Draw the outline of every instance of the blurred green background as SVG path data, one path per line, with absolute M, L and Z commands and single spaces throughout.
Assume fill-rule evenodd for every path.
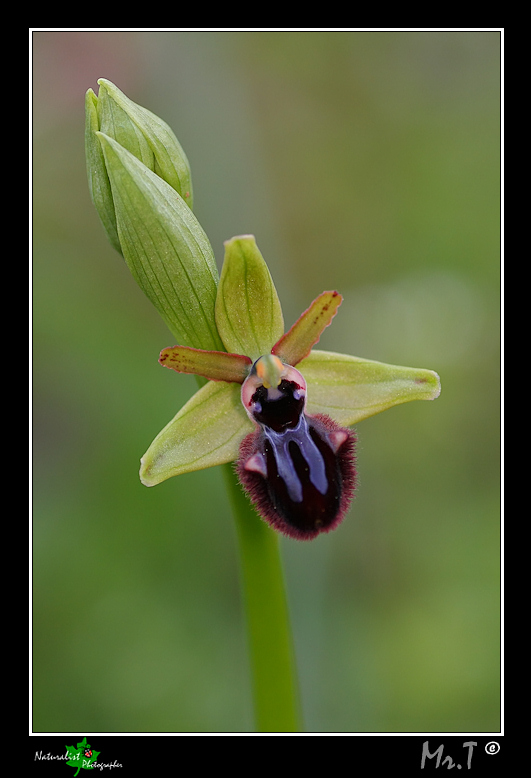
M 433 369 L 441 375 L 442 393 L 437 402 L 402 405 L 358 425 L 359 490 L 351 512 L 339 530 L 310 543 L 282 542 L 307 731 L 333 732 L 497 731 L 500 726 L 500 453 L 499 432 L 500 158 L 500 34 L 496 32 L 350 31 L 37 31 L 33 33 L 34 338 L 33 731 L 166 732 L 249 731 L 253 722 L 235 532 L 219 468 L 182 476 L 148 490 L 138 480 L 139 459 L 155 436 L 196 389 L 194 379 L 159 367 L 159 349 L 173 344 L 171 335 L 107 241 L 89 197 L 84 160 L 84 93 L 103 76 L 172 125 L 192 164 L 196 215 L 209 236 L 220 268 L 225 238 L 253 232 L 275 279 L 288 327 L 321 290 L 335 288 L 345 297 L 339 314 L 320 342 L 321 347 L 382 361 Z

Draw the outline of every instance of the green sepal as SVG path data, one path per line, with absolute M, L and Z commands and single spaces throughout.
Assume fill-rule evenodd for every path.
M 396 405 L 414 400 L 434 400 L 440 395 L 440 382 L 438 374 L 430 370 L 397 366 L 331 352 L 314 350 L 296 366 L 306 379 L 308 389 L 307 404 L 307 413 L 312 414 L 323 413 L 328 415 L 343 426 L 349 426 Z
M 313 346 L 318 342 L 323 331 L 332 321 L 342 300 L 342 296 L 336 291 L 324 292 L 315 299 L 309 307 L 299 318 L 286 334 L 273 346 L 272 351 L 283 363 L 295 366 L 309 354 Z
M 193 208 L 193 197 L 190 167 L 185 153 L 175 135 L 168 124 L 147 109 L 133 102 L 109 80 L 102 78 L 98 80 L 99 88 L 97 106 L 100 131 L 113 138 L 177 191 L 189 207 Z
M 192 397 L 155 439 L 141 460 L 140 479 L 145 486 L 153 486 L 173 476 L 230 462 L 237 458 L 241 441 L 254 427 L 243 408 L 240 397 L 241 388 L 239 384 L 219 382 L 209 382 Z
M 88 89 L 85 98 L 85 146 L 87 173 L 90 195 L 111 245 L 122 255 L 118 234 L 111 187 L 100 142 L 96 134 L 99 130 L 98 105 L 98 99 L 92 89 Z
M 106 167 L 111 184 L 120 244 L 126 261 L 138 284 L 158 310 L 176 339 L 181 344 L 208 350 L 223 350 L 223 345 L 216 329 L 214 315 L 218 274 L 212 249 L 207 237 L 191 210 L 173 188 L 114 140 L 101 133 L 96 133 L 102 144 Z
M 252 363 L 250 359 L 246 356 L 216 351 L 208 351 L 178 345 L 162 349 L 159 358 L 160 364 L 181 373 L 194 374 L 216 381 L 235 382 L 241 384 L 248 376 Z
M 284 325 L 280 302 L 269 271 L 252 235 L 241 235 L 225 242 L 225 256 L 217 294 L 215 312 L 217 328 L 226 350 L 233 353 L 248 355 L 254 361 L 269 351 L 284 333 Z

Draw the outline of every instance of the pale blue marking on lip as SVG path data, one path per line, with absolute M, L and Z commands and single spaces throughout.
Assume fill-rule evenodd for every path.
M 289 443 L 295 442 L 308 466 L 310 481 L 321 494 L 326 494 L 328 487 L 324 460 L 319 450 L 310 435 L 306 416 L 302 413 L 296 427 L 287 429 L 279 434 L 265 425 L 262 425 L 265 436 L 271 443 L 277 465 L 278 475 L 284 480 L 290 499 L 294 502 L 300 503 L 303 499 L 303 485 L 296 471 L 289 449 Z

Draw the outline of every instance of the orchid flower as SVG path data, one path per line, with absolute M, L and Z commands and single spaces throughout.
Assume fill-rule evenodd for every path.
M 334 290 L 321 293 L 286 333 L 280 302 L 268 269 L 252 235 L 237 236 L 225 242 L 225 257 L 219 282 L 212 247 L 192 211 L 191 180 L 187 158 L 167 124 L 125 97 L 112 83 L 101 78 L 99 96 L 88 90 L 86 144 L 90 187 L 93 199 L 112 244 L 121 252 L 139 284 L 155 305 L 180 343 L 162 350 L 159 363 L 180 373 L 193 373 L 208 380 L 157 436 L 141 460 L 141 483 L 151 487 L 173 476 L 234 461 L 239 480 L 262 518 L 278 531 L 299 539 L 311 539 L 338 526 L 350 506 L 356 483 L 353 424 L 393 406 L 411 400 L 436 398 L 441 390 L 438 375 L 431 370 L 396 366 L 313 348 L 336 313 L 343 297 Z
M 149 487 L 175 475 L 235 460 L 239 479 L 261 516 L 275 529 L 293 538 L 310 539 L 339 525 L 349 506 L 355 486 L 354 450 L 355 436 L 348 427 L 393 405 L 415 399 L 433 399 L 439 392 L 438 378 L 432 371 L 393 366 L 332 352 L 312 350 L 324 329 L 330 324 L 343 298 L 336 291 L 322 292 L 285 334 L 279 299 L 268 270 L 253 236 L 238 236 L 225 243 L 225 257 L 215 305 L 215 322 L 226 351 L 201 350 L 179 345 L 162 350 L 159 363 L 180 373 L 194 373 L 209 379 L 156 438 L 142 459 L 141 481 Z

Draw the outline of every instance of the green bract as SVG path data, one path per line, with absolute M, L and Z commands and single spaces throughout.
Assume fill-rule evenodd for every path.
M 214 320 L 214 311 L 217 283 L 217 271 L 211 245 L 193 213 L 176 191 L 129 152 L 108 136 L 98 132 L 111 185 L 119 239 L 123 255 L 140 287 L 157 308 L 172 332 L 181 343 L 207 349 L 223 348 Z
M 185 405 L 155 439 L 141 461 L 141 481 L 150 487 L 175 475 L 233 461 L 245 436 L 255 428 L 239 399 L 241 386 L 256 359 L 270 353 L 302 372 L 307 385 L 307 407 L 310 414 L 324 413 L 343 426 L 349 426 L 395 405 L 417 399 L 435 399 L 440 393 L 439 377 L 433 371 L 395 366 L 312 348 L 335 315 L 342 297 L 335 291 L 321 293 L 288 332 L 284 333 L 282 310 L 270 273 L 252 235 L 237 236 L 226 242 L 224 263 L 219 283 L 212 248 L 192 210 L 190 173 L 186 157 L 170 128 L 156 116 L 130 101 L 110 82 L 101 78 L 99 97 L 89 90 L 86 99 L 87 120 L 86 141 L 88 178 L 92 197 L 112 245 L 123 255 L 140 287 L 159 310 L 179 345 L 162 350 L 159 362 L 179 372 L 193 373 L 211 379 Z
M 111 243 L 123 256 L 138 284 L 156 307 L 176 339 L 181 343 L 208 349 L 224 349 L 214 321 L 214 312 L 218 275 L 213 252 L 209 241 L 192 211 L 192 188 L 189 165 L 183 150 L 168 125 L 150 112 L 132 102 L 109 81 L 101 78 L 98 98 L 90 88 L 86 95 L 86 128 L 85 139 L 88 177 L 91 195 Z

